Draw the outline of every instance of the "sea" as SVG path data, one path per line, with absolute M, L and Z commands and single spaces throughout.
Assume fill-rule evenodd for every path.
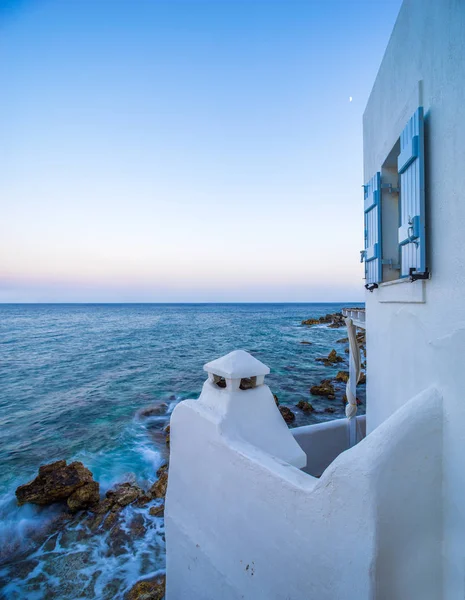
M 251 304 L 0 304 L 0 598 L 78 600 L 82 598 L 123 599 L 136 581 L 165 572 L 165 539 L 163 517 L 149 515 L 149 507 L 125 507 L 117 542 L 109 531 L 89 532 L 78 518 L 66 519 L 62 506 L 38 507 L 31 505 L 17 506 L 14 489 L 37 476 L 38 466 L 61 459 L 82 461 L 100 484 L 102 494 L 119 482 L 133 481 L 145 489 L 155 482 L 157 469 L 167 460 L 168 450 L 159 429 L 169 423 L 169 417 L 176 404 L 185 399 L 198 397 L 206 376 L 202 365 L 235 349 L 245 349 L 272 369 L 266 381 L 281 403 L 292 409 L 296 417 L 291 427 L 344 417 L 343 384 L 338 385 L 335 400 L 310 395 L 309 388 L 325 378 L 333 378 L 339 369 L 347 369 L 347 344 L 339 340 L 347 335 L 345 328 L 331 329 L 326 325 L 302 326 L 302 320 L 339 311 L 354 303 Z M 334 347 L 345 361 L 331 368 L 314 359 L 327 355 Z M 163 402 L 167 414 L 145 418 L 141 416 L 141 409 Z M 302 399 L 310 401 L 315 410 L 306 414 L 295 406 Z M 357 394 L 362 402 L 358 412 L 364 414 L 365 398 L 363 386 Z

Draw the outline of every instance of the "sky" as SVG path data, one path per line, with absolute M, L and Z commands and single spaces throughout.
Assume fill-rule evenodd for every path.
M 362 159 L 362 115 L 402 0 L 0 0 L 0 302 L 270 302 L 357 301 L 363 299 L 363 275 L 358 253 L 363 246 Z

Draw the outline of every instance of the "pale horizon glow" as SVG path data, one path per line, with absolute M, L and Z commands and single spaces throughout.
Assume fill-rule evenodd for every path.
M 0 9 L 0 109 L 0 193 L 2 212 L 0 231 L 0 302 L 248 302 L 359 301 L 363 299 L 362 265 L 357 261 L 363 242 L 362 197 L 362 114 L 401 2 L 397 0 L 357 0 L 317 2 L 294 0 L 191 0 L 187 1 L 17 0 Z

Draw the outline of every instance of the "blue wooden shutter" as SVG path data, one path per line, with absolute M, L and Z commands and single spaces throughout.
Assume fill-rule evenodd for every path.
M 425 231 L 425 197 L 424 174 L 424 133 L 423 108 L 419 107 L 407 124 L 400 137 L 400 153 L 398 159 L 398 171 L 400 178 L 400 226 L 398 232 L 398 241 L 400 246 L 401 278 L 410 275 L 410 269 L 414 269 L 417 274 L 426 272 Z
M 364 203 L 365 225 L 365 249 L 364 253 L 365 267 L 365 276 L 367 284 L 378 283 L 382 281 L 381 214 L 381 198 L 380 171 L 373 176 L 364 187 Z

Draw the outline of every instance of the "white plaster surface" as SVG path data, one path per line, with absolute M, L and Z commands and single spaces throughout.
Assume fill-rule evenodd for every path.
M 407 283 L 378 290 L 366 296 L 367 318 L 367 428 L 371 432 L 427 385 L 435 385 L 444 396 L 443 503 L 443 530 L 442 591 L 436 598 L 455 600 L 465 598 L 465 410 L 463 374 L 465 351 L 465 256 L 464 241 L 465 201 L 465 121 L 462 117 L 465 100 L 465 3 L 461 0 L 406 0 L 402 7 L 364 115 L 364 162 L 365 180 L 377 171 L 411 115 L 421 103 L 425 111 L 427 236 L 427 263 L 433 277 L 423 283 L 424 293 L 423 303 L 411 303 L 403 294 L 412 292 Z
M 391 600 L 436 599 L 441 582 L 431 564 L 440 557 L 439 526 L 429 522 L 440 523 L 442 413 L 440 396 L 433 388 L 414 399 L 355 447 L 340 454 L 317 480 L 255 444 L 253 438 L 261 439 L 258 430 L 241 435 L 239 420 L 248 417 L 244 410 L 226 426 L 227 415 L 218 396 L 214 402 L 210 388 L 204 388 L 201 399 L 181 402 L 174 410 L 171 420 L 171 457 L 165 515 L 167 547 L 167 600 L 310 600 L 367 600 L 373 598 Z M 275 442 L 278 447 L 282 436 L 275 434 Z M 243 393 L 257 392 L 264 386 Z M 429 534 L 425 540 L 424 531 L 427 526 Z

